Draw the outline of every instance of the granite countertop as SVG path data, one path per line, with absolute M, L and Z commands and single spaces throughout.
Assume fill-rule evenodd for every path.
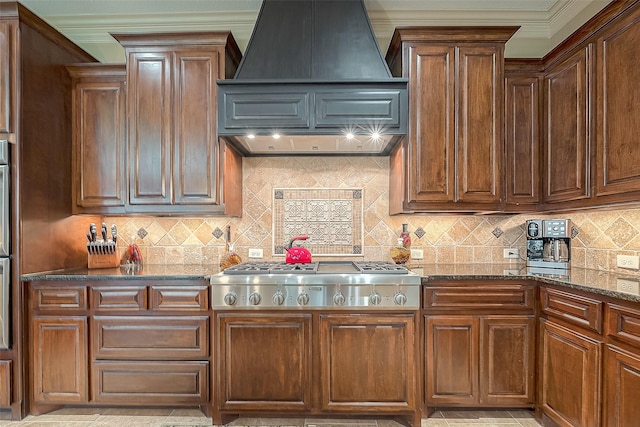
M 428 286 L 430 281 L 441 280 L 465 280 L 470 279 L 485 280 L 492 279 L 535 280 L 539 282 L 566 287 L 572 289 L 589 292 L 620 299 L 640 303 L 640 276 L 626 275 L 607 271 L 579 268 L 571 268 L 568 275 L 534 273 L 522 263 L 515 263 L 511 264 L 424 264 L 411 266 L 411 270 L 422 276 L 422 283 Z
M 71 281 L 76 280 L 109 280 L 120 279 L 143 280 L 153 279 L 156 280 L 176 280 L 185 279 L 198 280 L 203 279 L 208 281 L 211 275 L 218 273 L 219 269 L 218 265 L 174 265 L 148 264 L 139 269 L 134 270 L 133 268 L 124 266 L 112 268 L 94 269 L 83 268 L 59 270 L 44 272 L 34 273 L 22 275 L 22 281 L 50 280 L 67 280 Z
M 434 280 L 494 280 L 536 280 L 540 282 L 598 294 L 633 302 L 640 303 L 640 276 L 626 275 L 605 271 L 577 268 L 572 268 L 567 275 L 533 273 L 522 263 L 507 263 L 503 264 L 414 264 L 408 265 L 412 271 L 422 276 L 422 283 L 427 286 Z M 93 281 L 122 279 L 141 280 L 178 280 L 182 279 L 199 280 L 209 280 L 210 276 L 219 272 L 218 265 L 151 265 L 143 265 L 142 270 L 132 271 L 124 267 L 117 268 L 97 269 L 78 268 L 28 274 L 22 275 L 22 281 L 51 280 L 89 280 Z

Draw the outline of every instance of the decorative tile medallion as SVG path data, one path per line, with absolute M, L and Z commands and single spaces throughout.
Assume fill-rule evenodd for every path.
M 363 218 L 363 190 L 359 188 L 340 189 L 274 189 L 273 208 L 273 256 L 285 256 L 284 248 L 294 236 L 303 235 L 309 235 L 309 240 L 295 243 L 293 245 L 301 245 L 309 249 L 313 256 L 361 256 L 364 245 Z
M 213 232 L 212 231 L 213 236 L 217 238 L 218 239 L 223 236 L 223 231 L 218 227 L 217 226 Z
M 145 230 L 146 229 L 142 227 L 137 231 L 137 235 L 142 239 L 144 239 L 148 234 L 149 233 Z

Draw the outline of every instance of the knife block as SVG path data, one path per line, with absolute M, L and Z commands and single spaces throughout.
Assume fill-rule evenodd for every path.
M 106 254 L 88 254 L 88 269 L 105 268 L 111 268 L 118 267 L 120 263 L 119 258 L 117 253 L 110 253 Z

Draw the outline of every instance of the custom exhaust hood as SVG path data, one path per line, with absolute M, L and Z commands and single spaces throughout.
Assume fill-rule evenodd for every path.
M 407 79 L 393 77 L 379 48 L 362 0 L 264 0 L 245 54 L 233 79 L 218 81 L 218 133 L 246 155 L 334 154 L 365 155 L 387 155 L 406 132 L 408 111 Z

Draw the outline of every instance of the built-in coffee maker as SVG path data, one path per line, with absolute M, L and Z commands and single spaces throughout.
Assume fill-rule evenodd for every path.
M 571 251 L 571 238 L 572 228 L 570 219 L 533 219 L 526 221 L 527 267 L 540 268 L 549 270 L 540 270 L 543 273 L 547 272 L 551 274 L 557 273 L 561 274 L 570 269 Z

